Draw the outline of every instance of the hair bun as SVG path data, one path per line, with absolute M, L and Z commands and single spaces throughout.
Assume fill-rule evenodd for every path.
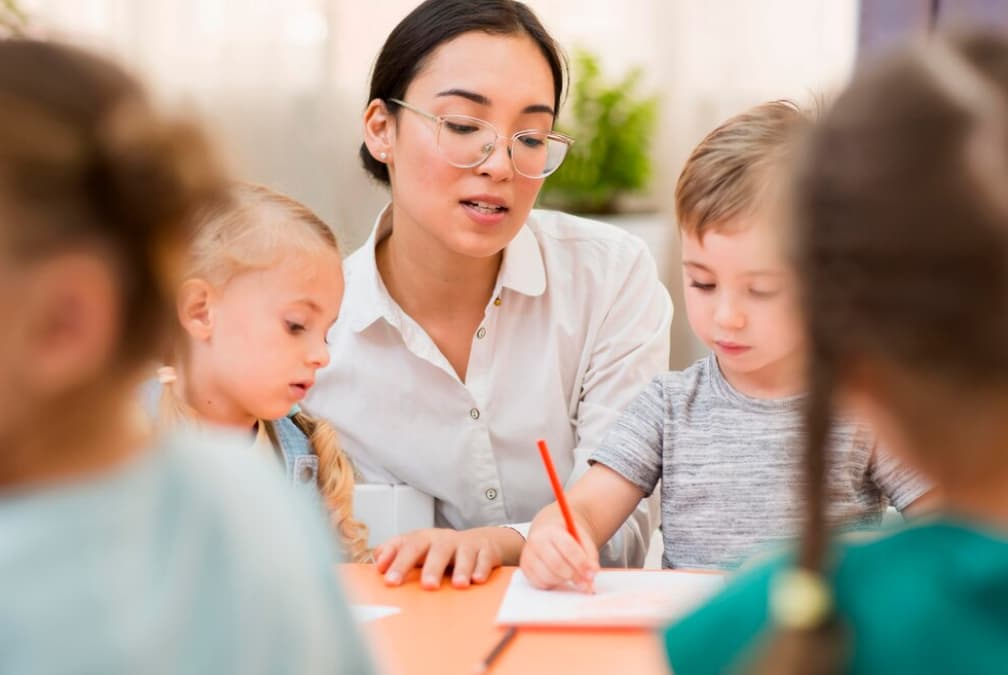
M 141 97 L 128 97 L 118 102 L 95 129 L 95 151 L 92 178 L 99 209 L 107 224 L 146 249 L 159 280 L 166 286 L 172 286 L 178 270 L 180 248 L 187 239 L 198 211 L 225 193 L 224 175 L 206 137 L 194 124 L 180 120 L 169 120 L 156 115 Z
M 99 245 L 114 261 L 126 327 L 118 351 L 124 364 L 150 358 L 172 324 L 171 300 L 185 247 L 197 213 L 226 188 L 225 178 L 205 136 L 193 124 L 161 116 L 139 82 L 115 63 L 74 47 L 36 40 L 0 39 L 0 208 L 17 226 L 11 229 L 10 249 L 18 256 L 38 256 L 79 245 Z

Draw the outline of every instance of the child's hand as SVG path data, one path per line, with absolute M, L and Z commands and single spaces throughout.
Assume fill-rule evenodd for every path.
M 518 550 L 523 542 L 520 533 L 505 527 L 483 527 L 469 530 L 458 531 L 449 529 L 422 529 L 399 536 L 377 547 L 374 552 L 376 566 L 388 585 L 400 585 L 411 568 L 422 565 L 421 584 L 425 589 L 438 589 L 447 567 L 452 566 L 452 585 L 458 588 L 468 587 L 472 583 L 483 583 L 488 579 L 492 570 L 501 565 L 504 558 L 516 559 Z
M 561 520 L 557 518 L 534 524 L 521 554 L 520 563 L 521 570 L 532 585 L 538 588 L 549 589 L 570 585 L 582 591 L 592 592 L 594 578 L 599 569 L 598 551 L 583 526 L 579 530 L 581 544 L 571 536 Z

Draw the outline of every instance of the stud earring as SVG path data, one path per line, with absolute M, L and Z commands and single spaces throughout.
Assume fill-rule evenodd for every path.
M 383 162 L 384 161 L 387 159 L 387 153 L 385 152 L 381 152 L 380 154 L 380 158 Z

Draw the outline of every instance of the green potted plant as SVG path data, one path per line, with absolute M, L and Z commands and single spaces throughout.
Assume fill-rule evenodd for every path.
M 576 139 L 561 167 L 544 184 L 541 194 L 542 205 L 584 214 L 612 214 L 622 211 L 624 197 L 641 194 L 648 186 L 652 171 L 651 153 L 658 111 L 658 97 L 638 93 L 643 73 L 640 68 L 632 68 L 619 80 L 609 81 L 603 77 L 598 57 L 590 52 L 578 49 L 574 59 L 575 80 L 571 92 L 569 121 L 560 129 Z
M 27 27 L 27 16 L 18 6 L 16 0 L 0 0 L 0 37 L 7 35 L 22 35 Z

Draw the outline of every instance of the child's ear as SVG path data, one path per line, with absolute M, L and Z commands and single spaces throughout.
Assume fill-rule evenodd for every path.
M 33 290 L 26 304 L 26 330 L 24 334 L 27 362 L 31 364 L 30 386 L 42 397 L 56 396 L 98 377 L 114 359 L 122 326 L 120 293 L 107 263 L 94 255 L 69 254 L 55 257 L 41 264 L 34 274 Z
M 205 341 L 211 337 L 213 330 L 213 304 L 214 296 L 213 287 L 203 279 L 188 279 L 182 284 L 177 297 L 177 313 L 181 326 L 189 336 L 196 340 Z
M 364 114 L 364 142 L 373 158 L 383 163 L 390 164 L 392 157 L 392 143 L 395 130 L 395 119 L 389 111 L 385 103 L 379 99 L 374 99 L 369 104 Z

